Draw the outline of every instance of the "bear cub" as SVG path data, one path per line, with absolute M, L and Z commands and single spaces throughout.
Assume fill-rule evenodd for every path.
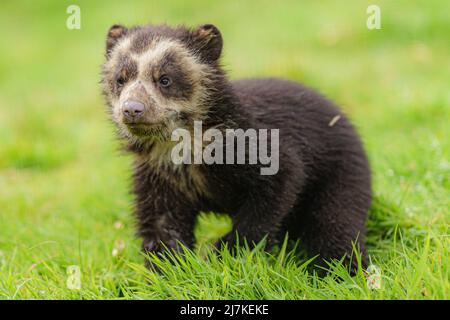
M 354 269 L 356 265 L 355 259 L 350 259 L 354 242 L 362 252 L 362 264 L 366 267 L 365 232 L 366 219 L 371 200 L 371 181 L 369 164 L 360 139 L 346 116 L 331 102 L 317 93 L 296 82 L 272 78 L 258 78 L 233 81 L 228 79 L 220 64 L 223 42 L 221 34 L 215 26 L 208 24 L 194 28 L 148 25 L 129 28 L 119 25 L 112 26 L 107 34 L 106 49 L 106 60 L 102 68 L 102 82 L 109 113 L 126 148 L 135 155 L 134 174 L 134 194 L 139 236 L 143 238 L 143 250 L 147 252 L 162 252 L 164 248 L 177 249 L 180 243 L 192 248 L 194 241 L 194 227 L 199 211 L 230 214 L 233 222 L 232 230 L 217 242 L 218 247 L 225 244 L 230 248 L 244 242 L 252 245 L 264 239 L 268 248 L 282 241 L 287 233 L 290 239 L 300 239 L 300 244 L 312 255 L 318 255 L 318 263 L 341 258 Z M 262 164 L 175 163 L 170 156 L 175 143 L 171 138 L 172 132 L 179 127 L 193 132 L 194 122 L 201 121 L 203 130 L 213 128 L 223 131 L 231 129 L 279 129 L 278 172 L 270 175 L 261 174 Z M 248 148 L 250 139 L 245 139 Z

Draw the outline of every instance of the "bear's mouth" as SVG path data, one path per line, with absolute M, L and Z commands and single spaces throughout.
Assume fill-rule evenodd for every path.
M 142 135 L 146 135 L 150 134 L 155 131 L 157 131 L 160 126 L 151 124 L 141 123 L 126 123 L 126 125 L 128 129 L 132 134 L 141 136 Z
M 125 123 L 129 132 L 134 136 L 141 137 L 154 137 L 161 138 L 166 136 L 167 134 L 165 128 L 165 126 L 161 124 L 141 123 Z

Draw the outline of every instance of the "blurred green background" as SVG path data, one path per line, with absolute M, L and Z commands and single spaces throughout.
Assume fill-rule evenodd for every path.
M 0 297 L 49 297 L 39 286 L 51 283 L 52 288 L 64 287 L 66 265 L 84 264 L 94 283 L 124 270 L 124 261 L 141 262 L 131 214 L 132 198 L 129 192 L 131 158 L 119 152 L 112 125 L 108 122 L 99 83 L 107 30 L 112 24 L 122 23 L 128 26 L 149 23 L 185 24 L 189 26 L 212 22 L 220 29 L 224 38 L 223 63 L 231 78 L 262 76 L 275 76 L 297 80 L 318 90 L 338 103 L 348 113 L 362 136 L 372 164 L 375 199 L 369 223 L 369 245 L 372 255 L 383 261 L 390 251 L 393 243 L 392 232 L 399 225 L 413 243 L 417 236 L 432 233 L 444 241 L 443 250 L 448 250 L 449 200 L 450 40 L 450 3 L 446 1 L 295 1 L 54 1 L 1 1 L 0 9 Z M 197 232 L 201 242 L 215 237 L 229 226 L 223 219 L 205 217 Z M 437 256 L 428 261 L 430 270 L 421 271 L 436 276 L 436 284 L 448 276 L 441 267 L 448 269 L 448 255 L 435 248 Z M 381 7 L 381 30 L 368 30 L 366 7 L 375 3 Z M 67 7 L 76 3 L 81 9 L 81 30 L 66 29 Z M 111 251 L 119 239 L 127 244 L 121 261 L 112 256 Z M 427 289 L 432 294 L 448 294 L 448 280 L 437 290 Z M 61 290 L 55 297 L 72 297 Z

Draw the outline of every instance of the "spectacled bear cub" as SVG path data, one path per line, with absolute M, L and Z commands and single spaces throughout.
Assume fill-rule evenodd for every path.
M 352 242 L 356 242 L 363 254 L 362 263 L 366 265 L 364 240 L 366 231 L 365 222 L 371 199 L 371 181 L 368 161 L 359 138 L 349 121 L 335 105 L 317 93 L 295 82 L 271 78 L 265 78 L 230 81 L 221 67 L 220 60 L 223 42 L 221 34 L 215 26 L 209 24 L 193 29 L 160 25 L 148 25 L 129 28 L 119 25 L 112 26 L 107 34 L 106 59 L 102 69 L 102 83 L 110 115 L 127 147 L 135 156 L 134 189 L 139 230 L 145 252 L 161 252 L 165 247 L 176 249 L 180 242 L 191 248 L 194 241 L 193 230 L 199 211 L 226 213 L 232 217 L 233 229 L 216 244 L 234 248 L 238 239 L 253 244 L 265 238 L 269 247 L 283 239 L 287 231 L 291 239 L 299 239 L 311 255 L 318 255 L 320 261 L 346 256 L 345 261 L 355 268 L 355 261 L 350 262 Z M 274 175 L 260 175 L 261 164 L 173 164 L 170 153 L 175 143 L 171 139 L 171 132 L 178 127 L 192 130 L 194 121 L 202 121 L 203 129 L 279 129 L 279 171 Z

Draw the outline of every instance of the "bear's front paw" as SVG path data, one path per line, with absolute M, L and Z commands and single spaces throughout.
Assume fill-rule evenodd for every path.
M 178 241 L 177 241 L 173 239 L 166 240 L 164 241 L 160 239 L 148 239 L 150 240 L 145 240 L 143 244 L 143 250 L 145 253 L 149 253 L 149 252 L 153 253 L 158 254 L 162 253 L 167 250 L 180 251 L 181 247 Z
M 176 240 L 169 240 L 163 241 L 160 239 L 154 239 L 146 239 L 143 243 L 142 248 L 145 254 L 151 253 L 156 255 L 161 258 L 163 258 L 166 251 L 179 251 Z M 145 266 L 150 270 L 161 273 L 161 270 L 155 264 L 152 260 L 154 259 L 149 256 L 145 257 Z
M 159 239 L 146 239 L 148 240 L 144 240 L 142 247 L 143 251 L 146 253 L 154 253 L 161 252 L 163 248 L 161 244 L 161 240 Z

